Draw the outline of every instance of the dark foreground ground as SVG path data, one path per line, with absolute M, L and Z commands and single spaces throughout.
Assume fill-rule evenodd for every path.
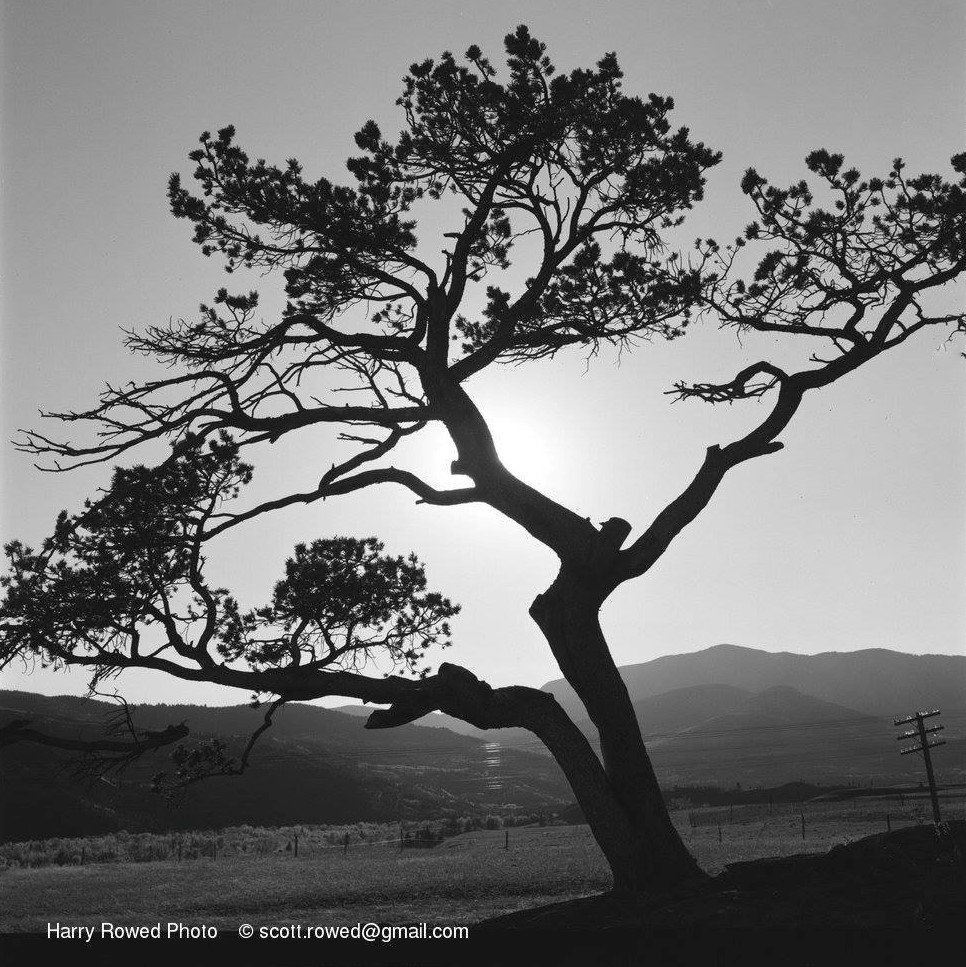
M 478 930 L 542 929 L 556 931 L 665 928 L 822 928 L 895 929 L 925 927 L 966 927 L 966 821 L 937 826 L 923 825 L 876 835 L 818 854 L 807 854 L 732 864 L 702 887 L 686 895 L 643 901 L 612 895 L 583 898 L 493 918 L 480 924 Z
M 941 826 L 921 825 L 872 836 L 819 853 L 730 864 L 716 876 L 686 894 L 639 900 L 608 894 L 556 903 L 485 920 L 472 927 L 468 941 L 394 941 L 390 943 L 243 941 L 226 931 L 212 942 L 95 942 L 86 946 L 34 937 L 6 936 L 0 953 L 6 964 L 26 964 L 64 953 L 71 964 L 158 963 L 184 965 L 218 963 L 305 967 L 310 964 L 510 965 L 655 965 L 745 965 L 749 963 L 831 965 L 961 963 L 966 944 L 966 822 L 958 821 Z

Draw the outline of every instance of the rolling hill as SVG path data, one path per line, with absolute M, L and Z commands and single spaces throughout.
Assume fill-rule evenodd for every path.
M 201 782 L 177 809 L 148 790 L 151 774 L 168 767 L 167 752 L 144 759 L 116 785 L 83 783 L 71 777 L 72 759 L 64 752 L 28 744 L 7 747 L 0 756 L 3 785 L 0 822 L 5 839 L 126 829 L 195 828 L 238 824 L 341 823 L 513 810 L 550 811 L 573 798 L 559 770 L 530 732 L 516 729 L 482 731 L 437 713 L 398 729 L 366 731 L 363 721 L 373 707 L 345 706 L 336 710 L 294 703 L 283 708 L 253 756 L 251 769 L 242 777 Z M 919 757 L 899 757 L 891 717 L 923 706 L 942 707 L 947 743 L 935 757 L 940 782 L 966 780 L 966 657 L 916 656 L 878 649 L 804 656 L 723 645 L 690 654 L 670 656 L 622 669 L 661 785 L 714 784 L 729 788 L 803 781 L 815 783 L 921 781 Z M 26 717 L 46 732 L 88 737 L 101 730 L 112 705 L 88 699 L 0 691 L 0 723 Z M 245 706 L 219 707 L 147 705 L 134 708 L 138 725 L 155 729 L 185 720 L 195 740 L 218 735 L 236 750 L 261 721 L 262 711 Z M 594 742 L 597 733 L 566 683 L 546 684 Z
M 621 666 L 620 670 L 633 702 L 679 689 L 703 685 L 730 686 L 756 693 L 775 686 L 788 686 L 812 697 L 884 718 L 905 714 L 924 706 L 966 710 L 966 655 L 913 655 L 885 649 L 868 649 L 849 652 L 829 652 L 813 655 L 800 655 L 784 652 L 769 652 L 742 646 L 723 644 L 692 653 L 665 656 L 640 664 Z M 543 689 L 552 692 L 567 711 L 579 719 L 586 715 L 571 687 L 562 678 L 544 684 Z
M 464 814 L 513 811 L 549 811 L 573 797 L 554 761 L 523 750 L 495 750 L 474 739 L 442 730 L 407 725 L 393 730 L 365 731 L 362 720 L 317 706 L 294 704 L 282 708 L 252 757 L 250 769 L 238 777 L 214 777 L 192 787 L 182 799 L 172 802 L 150 791 L 152 775 L 171 768 L 169 749 L 145 757 L 117 779 L 91 781 L 74 775 L 78 756 L 31 743 L 14 744 L 0 751 L 0 838 L 11 839 L 117 831 L 208 828 L 242 824 L 275 825 L 437 818 L 448 813 Z M 23 692 L 0 691 L 0 724 L 25 717 L 41 731 L 75 738 L 101 735 L 113 704 L 75 697 L 49 697 Z M 131 706 L 137 726 L 154 730 L 184 720 L 191 729 L 189 744 L 217 735 L 237 754 L 264 713 L 249 707 L 156 706 Z
M 735 645 L 719 645 L 698 652 L 666 656 L 645 663 L 620 667 L 648 745 L 666 742 L 670 736 L 691 728 L 711 732 L 807 722 L 840 720 L 847 725 L 859 725 L 879 735 L 891 735 L 891 718 L 928 706 L 943 708 L 946 722 L 966 722 L 966 656 L 938 655 L 914 655 L 883 649 L 803 655 L 776 653 Z M 418 724 L 512 746 L 533 747 L 533 736 L 520 729 L 482 731 L 438 712 L 420 719 Z M 543 684 L 590 736 L 594 730 L 572 688 L 562 679 Z M 353 715 L 368 714 L 369 709 L 359 705 L 342 707 L 338 711 Z
M 745 689 L 730 685 L 698 685 L 675 689 L 634 702 L 635 711 L 646 741 L 653 741 L 681 731 L 709 717 L 730 712 L 752 697 L 752 693 Z M 586 732 L 589 728 L 589 719 L 581 723 Z

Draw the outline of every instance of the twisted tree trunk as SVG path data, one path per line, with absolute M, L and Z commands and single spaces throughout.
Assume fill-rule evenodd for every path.
M 527 729 L 543 742 L 561 768 L 612 871 L 615 889 L 637 892 L 660 892 L 685 880 L 703 876 L 670 823 L 635 721 L 622 723 L 623 749 L 613 722 L 607 730 L 608 765 L 600 759 L 588 739 L 550 693 L 526 686 L 510 686 L 494 689 L 465 668 L 444 662 L 436 674 L 418 682 L 393 678 L 377 680 L 353 676 L 360 688 L 354 693 L 365 700 L 391 703 L 390 708 L 373 711 L 365 726 L 370 729 L 390 728 L 411 722 L 436 709 L 483 729 L 517 727 Z M 352 689 L 340 686 L 340 695 Z
M 475 497 L 515 522 L 556 554 L 562 565 L 553 585 L 533 602 L 529 612 L 542 631 L 563 674 L 582 700 L 600 737 L 601 757 L 555 701 L 553 709 L 533 698 L 542 711 L 535 717 L 530 707 L 516 709 L 521 718 L 501 724 L 520 725 L 533 731 L 548 747 L 563 770 L 613 871 L 615 887 L 635 891 L 657 890 L 703 874 L 677 834 L 664 804 L 626 687 L 611 656 L 598 621 L 599 610 L 606 598 L 625 578 L 621 547 L 631 530 L 630 523 L 615 517 L 598 526 L 517 478 L 501 462 L 488 424 L 461 384 L 453 380 L 451 373 L 426 363 L 419 374 L 431 404 L 439 410 L 458 452 L 451 470 L 472 477 Z M 498 727 L 500 723 L 475 721 L 455 708 L 443 710 L 483 727 Z
M 599 735 L 602 765 L 608 793 L 630 829 L 629 855 L 633 856 L 633 870 L 614 869 L 616 887 L 634 890 L 649 889 L 703 875 L 680 838 L 666 809 L 628 692 L 608 648 L 599 621 L 600 598 L 580 575 L 564 566 L 549 589 L 535 600 L 529 611 L 546 638 L 564 676 L 583 703 Z M 582 806 L 589 793 L 572 782 L 575 794 Z

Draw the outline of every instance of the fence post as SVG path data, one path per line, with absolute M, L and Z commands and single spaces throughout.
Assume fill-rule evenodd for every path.
M 179 839 L 178 841 L 177 854 L 177 861 L 180 862 L 182 861 L 183 840 Z
M 801 814 L 801 835 L 804 842 L 805 839 L 805 819 L 803 811 Z
M 504 845 L 505 850 L 508 850 L 509 844 L 509 831 L 505 829 L 505 847 Z
M 81 858 L 81 865 L 85 865 L 86 861 L 86 847 L 82 847 Z
M 347 854 L 349 843 L 349 834 L 345 832 L 344 841 L 344 854 Z
M 293 858 L 298 858 L 299 840 L 298 833 L 294 833 L 294 854 Z
M 399 848 L 401 852 L 404 848 L 404 837 L 402 825 L 400 823 L 399 836 Z
M 718 827 L 718 840 L 720 844 L 722 841 L 722 832 L 721 825 L 719 822 Z
M 891 832 L 891 818 L 889 813 L 886 814 L 886 819 L 887 831 Z

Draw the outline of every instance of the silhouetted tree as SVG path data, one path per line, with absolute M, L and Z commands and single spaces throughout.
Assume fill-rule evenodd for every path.
M 248 159 L 230 127 L 205 135 L 192 155 L 197 194 L 173 174 L 168 192 L 175 216 L 189 220 L 204 254 L 222 257 L 228 267 L 283 272 L 287 302 L 278 320 L 257 322 L 258 294 L 219 293 L 197 318 L 128 336 L 130 348 L 171 366 L 170 377 L 106 391 L 92 410 L 51 415 L 99 428 L 99 440 L 89 447 L 29 433 L 22 449 L 53 456 L 57 469 L 115 459 L 148 440 L 214 438 L 214 450 L 177 450 L 167 468 L 223 457 L 206 494 L 238 488 L 243 470 L 229 448 L 269 442 L 311 426 L 336 425 L 359 450 L 321 475 L 318 485 L 241 511 L 192 509 L 193 541 L 152 551 L 194 594 L 190 620 L 204 629 L 189 640 L 156 603 L 171 655 L 140 652 L 133 628 L 108 648 L 66 609 L 53 641 L 18 608 L 21 548 L 8 598 L 6 654 L 27 650 L 104 674 L 135 666 L 276 695 L 280 701 L 342 695 L 388 706 L 368 719 L 369 728 L 397 726 L 439 709 L 482 728 L 516 726 L 530 729 L 548 746 L 569 780 L 620 887 L 632 889 L 689 878 L 700 872 L 669 821 L 627 692 L 600 628 L 599 609 L 616 587 L 646 573 L 707 502 L 731 467 L 781 448 L 779 438 L 808 391 L 830 384 L 928 326 L 963 325 L 962 314 L 936 314 L 922 297 L 966 269 L 964 186 L 931 174 L 909 179 L 899 161 L 884 179 L 863 180 L 836 155 L 814 151 L 806 161 L 832 203 L 821 207 L 805 182 L 780 190 L 750 170 L 741 185 L 760 215 L 741 240 L 725 248 L 704 240 L 687 260 L 660 257 L 662 237 L 702 195 L 704 174 L 720 156 L 670 124 L 671 99 L 626 96 L 613 53 L 592 68 L 558 75 L 541 44 L 523 26 L 506 38 L 508 74 L 504 82 L 475 45 L 460 63 L 450 53 L 411 66 L 400 101 L 407 127 L 391 142 L 371 120 L 355 135 L 359 154 L 348 161 L 353 187 L 306 180 L 296 160 L 279 167 Z M 307 615 L 306 600 L 324 609 L 333 587 L 315 578 L 316 544 L 299 550 L 270 609 L 242 619 L 226 594 L 198 580 L 199 545 L 257 515 L 382 484 L 399 484 L 425 503 L 452 506 L 479 501 L 502 513 L 557 555 L 560 572 L 529 610 L 600 734 L 600 757 L 550 694 L 524 687 L 491 688 L 464 669 L 446 663 L 421 680 L 320 667 L 292 642 Z M 763 421 L 738 440 L 709 448 L 692 481 L 627 545 L 632 524 L 614 517 L 599 526 L 525 483 L 504 466 L 486 420 L 467 390 L 468 382 L 496 363 L 546 358 L 573 346 L 593 355 L 600 347 L 680 336 L 696 313 L 709 313 L 728 326 L 809 338 L 829 348 L 799 372 L 763 360 L 722 383 L 678 384 L 676 394 L 716 402 L 775 395 Z M 404 438 L 432 423 L 442 424 L 457 448 L 452 470 L 470 484 L 439 490 L 407 470 L 382 462 Z M 434 201 L 454 223 L 438 259 L 418 242 L 416 212 Z M 508 290 L 496 284 L 522 236 L 536 242 L 528 279 Z M 349 377 L 366 399 L 341 406 L 330 394 L 332 372 Z M 265 641 L 254 636 L 264 623 L 278 629 Z M 759 257 L 741 252 L 747 242 L 765 249 Z M 962 177 L 966 155 L 952 162 Z
M 81 666 L 91 671 L 91 692 L 129 667 L 155 668 L 204 682 L 213 673 L 228 685 L 233 665 L 243 664 L 247 673 L 236 684 L 278 694 L 237 763 L 219 739 L 175 751 L 176 775 L 156 777 L 182 786 L 213 774 L 233 774 L 243 772 L 256 741 L 271 724 L 277 708 L 296 695 L 275 687 L 274 672 L 297 668 L 302 676 L 357 674 L 371 664 L 425 677 L 422 658 L 429 647 L 450 645 L 449 619 L 460 610 L 438 592 L 428 591 L 424 568 L 415 556 L 391 557 L 377 539 L 333 538 L 297 545 L 268 605 L 244 613 L 226 589 L 212 587 L 205 576 L 204 532 L 213 516 L 251 480 L 251 468 L 239 460 L 237 446 L 224 435 L 206 444 L 191 434 L 174 446 L 171 457 L 159 466 L 116 470 L 107 492 L 76 515 L 60 514 L 53 535 L 36 551 L 15 540 L 4 547 L 10 570 L 1 581 L 8 591 L 0 608 L 3 637 L 2 663 L 28 656 L 58 667 Z M 24 720 L 0 728 L 0 746 L 26 740 L 92 754 L 91 766 L 124 766 L 135 758 L 188 736 L 183 724 L 156 733 L 136 730 L 129 707 L 123 702 L 109 729 L 118 739 L 64 739 L 31 729 Z M 198 665 L 196 673 L 183 667 L 184 661 Z

